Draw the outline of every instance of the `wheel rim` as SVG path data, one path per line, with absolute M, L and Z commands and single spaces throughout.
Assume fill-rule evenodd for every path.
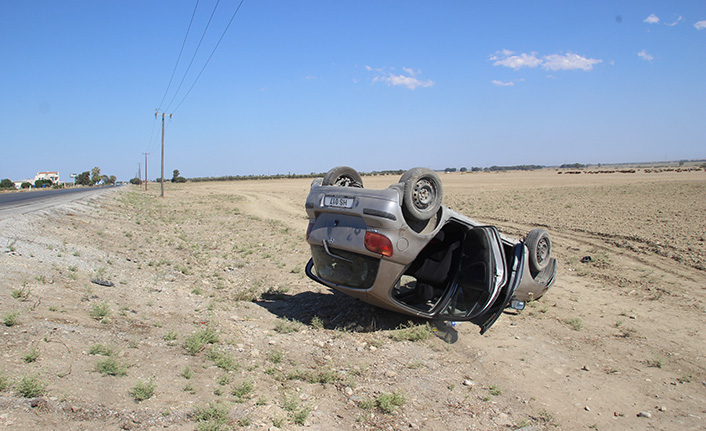
M 436 189 L 433 183 L 426 179 L 420 179 L 415 185 L 412 194 L 413 200 L 415 207 L 421 210 L 425 210 L 432 206 L 435 200 L 436 194 Z
M 542 238 L 538 241 L 537 246 L 537 259 L 538 263 L 542 263 L 548 258 L 549 252 L 549 243 L 547 239 L 546 238 Z
M 336 179 L 334 185 L 338 186 L 347 187 L 351 186 L 354 182 L 355 181 L 351 178 L 346 176 L 341 176 Z

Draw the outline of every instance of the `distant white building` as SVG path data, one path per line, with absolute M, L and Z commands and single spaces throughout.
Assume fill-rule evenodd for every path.
M 59 174 L 58 170 L 53 172 L 38 172 L 34 179 L 34 181 L 41 180 L 49 180 L 53 182 L 51 183 L 58 184 L 59 182 Z

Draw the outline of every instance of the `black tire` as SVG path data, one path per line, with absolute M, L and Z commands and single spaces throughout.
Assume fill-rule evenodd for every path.
M 552 249 L 551 239 L 548 232 L 544 229 L 537 228 L 529 232 L 525 239 L 525 245 L 527 246 L 529 253 L 529 260 L 530 270 L 533 272 L 539 272 L 543 270 L 548 266 L 551 259 L 551 247 Z
M 355 169 L 345 166 L 339 166 L 329 170 L 322 180 L 322 185 L 327 186 L 333 186 L 352 187 L 363 188 L 363 182 L 361 177 Z
M 421 221 L 425 221 L 431 219 L 437 212 L 441 205 L 443 197 L 443 188 L 438 174 L 430 169 L 418 167 L 409 170 L 401 177 L 400 182 L 404 184 L 403 207 L 406 214 L 414 220 Z

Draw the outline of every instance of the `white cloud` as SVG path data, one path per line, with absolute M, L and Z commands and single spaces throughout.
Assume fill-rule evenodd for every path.
M 517 54 L 508 50 L 501 50 L 490 56 L 490 61 L 494 61 L 493 66 L 502 66 L 511 68 L 517 70 L 523 67 L 527 67 L 532 68 L 540 66 L 546 70 L 556 71 L 561 70 L 572 70 L 581 69 L 587 71 L 592 69 L 594 65 L 603 62 L 599 59 L 591 59 L 575 54 L 570 53 L 563 55 L 555 54 L 549 55 L 539 58 L 536 52 Z
M 495 62 L 492 65 L 499 66 L 509 67 L 517 70 L 523 67 L 528 67 L 533 68 L 539 66 L 542 62 L 536 55 L 534 52 L 529 54 L 523 53 L 519 55 L 513 55 L 514 52 L 507 50 L 503 50 L 491 55 L 490 60 Z
M 651 24 L 655 24 L 659 23 L 660 19 L 654 14 L 652 14 L 646 18 L 643 22 Z
M 654 60 L 654 57 L 646 52 L 646 50 L 643 50 L 636 55 L 644 60 L 651 62 Z
M 702 20 L 695 23 L 694 26 L 697 30 L 701 30 L 706 29 L 706 20 Z
M 557 71 L 560 70 L 572 70 L 581 69 L 585 71 L 593 70 L 593 65 L 603 62 L 599 59 L 591 59 L 575 54 L 569 53 L 565 55 L 552 54 L 544 57 L 544 61 L 542 67 L 547 70 Z
M 415 77 L 422 72 L 420 71 L 405 67 L 402 68 L 405 74 L 396 74 L 387 71 L 383 68 L 377 69 L 366 65 L 366 70 L 377 73 L 377 75 L 373 77 L 372 82 L 381 82 L 385 83 L 389 86 L 404 86 L 411 90 L 413 90 L 419 87 L 432 87 L 435 83 L 431 80 L 422 80 Z
M 681 20 L 682 22 L 683 17 L 681 16 L 679 16 L 674 22 L 670 23 L 665 23 L 666 25 L 671 27 L 676 26 Z
M 493 80 L 492 83 L 493 85 L 498 86 L 514 86 L 514 82 L 510 81 L 511 82 L 505 82 L 498 80 Z

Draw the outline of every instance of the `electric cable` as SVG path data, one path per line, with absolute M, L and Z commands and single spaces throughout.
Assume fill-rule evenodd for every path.
M 183 52 L 193 21 L 199 4 L 199 0 L 197 0 L 185 35 L 178 57 L 172 73 L 167 87 L 158 108 L 160 110 L 162 106 L 170 88 Z
M 199 50 L 205 36 L 209 28 L 214 15 L 219 4 L 221 0 L 217 0 L 213 10 L 209 19 L 202 35 L 186 70 L 176 90 L 165 111 L 169 111 L 169 109 L 174 101 L 179 92 L 183 83 L 187 76 L 190 69 Z
M 245 0 L 241 0 L 237 8 L 236 9 L 218 41 L 215 46 L 195 80 L 185 95 L 176 107 L 172 112 L 173 113 L 177 111 L 178 109 L 186 99 L 198 81 L 214 54 L 224 37 L 241 7 L 244 1 Z

